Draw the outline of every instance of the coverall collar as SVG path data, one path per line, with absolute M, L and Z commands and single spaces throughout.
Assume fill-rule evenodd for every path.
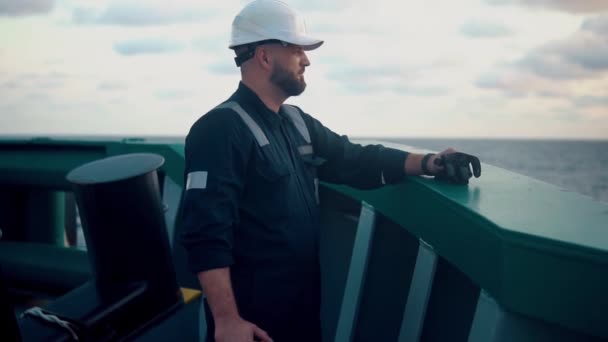
M 278 114 L 268 108 L 265 104 L 255 92 L 248 87 L 242 82 L 239 82 L 239 84 L 237 92 L 244 103 L 245 102 L 250 103 L 257 111 L 260 115 L 263 120 L 268 123 L 271 127 L 275 127 L 281 124 L 282 121 L 286 119 L 285 115 L 282 108 L 280 109 Z

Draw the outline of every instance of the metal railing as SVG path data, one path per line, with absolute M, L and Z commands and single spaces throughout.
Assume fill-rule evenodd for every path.
M 321 194 L 323 225 L 321 241 L 323 324 L 325 341 L 399 341 L 432 340 L 469 341 L 552 340 L 557 336 L 565 340 L 575 340 L 608 338 L 608 205 L 527 177 L 484 164 L 482 177 L 474 180 L 467 186 L 454 186 L 421 177 L 411 177 L 402 183 L 375 190 L 362 191 L 338 185 L 323 184 Z M 95 141 L 54 139 L 22 140 L 0 140 L 0 188 L 15 191 L 21 186 L 35 187 L 44 191 L 70 191 L 64 176 L 69 170 L 88 161 L 112 155 L 136 152 L 158 153 L 167 160 L 162 172 L 178 190 L 168 202 L 170 209 L 179 206 L 180 191 L 183 187 L 183 141 L 172 143 L 143 140 L 105 140 Z M 60 232 L 61 224 L 50 224 L 44 228 Z M 171 232 L 180 227 L 178 219 L 175 226 L 169 222 Z M 11 228 L 0 221 L 5 233 Z

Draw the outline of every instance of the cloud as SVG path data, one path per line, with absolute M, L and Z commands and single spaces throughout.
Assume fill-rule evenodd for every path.
M 564 79 L 585 78 L 599 76 L 598 72 L 604 71 L 608 71 L 608 39 L 598 35 L 591 34 L 588 32 L 581 31 L 568 38 L 563 40 L 550 43 L 529 53 L 520 61 L 517 64 L 543 77 L 554 79 Z
M 505 87 L 507 83 L 505 79 L 501 78 L 499 74 L 493 73 L 486 73 L 479 76 L 475 82 L 475 85 L 480 88 L 487 89 L 500 89 Z
M 43 89 L 47 90 L 52 89 L 61 88 L 65 86 L 71 77 L 69 74 L 63 72 L 51 71 L 44 73 L 23 73 L 15 75 L 12 79 L 8 80 L 0 85 L 0 87 L 7 90 L 24 89 Z
M 506 71 L 504 70 L 499 73 L 487 73 L 480 76 L 474 83 L 478 88 L 489 90 L 499 90 L 504 92 L 508 97 L 522 97 L 528 95 L 531 86 L 533 87 L 534 82 L 529 82 L 529 78 L 524 75 L 518 74 L 517 70 L 510 70 Z
M 21 86 L 20 85 L 17 81 L 12 80 L 10 81 L 5 82 L 1 84 L 0 83 L 0 88 L 7 89 L 17 89 Z
M 150 38 L 148 39 L 132 40 L 114 43 L 114 50 L 121 55 L 130 56 L 144 54 L 160 54 L 177 52 L 183 50 L 184 46 L 181 42 L 174 40 L 159 38 Z
M 236 66 L 232 60 L 222 60 L 205 66 L 205 69 L 214 74 L 221 75 L 237 75 L 240 73 L 240 69 Z
M 500 66 L 494 71 L 481 74 L 473 83 L 477 88 L 485 90 L 497 90 L 512 98 L 521 98 L 529 96 L 535 96 L 549 100 L 559 100 L 571 98 L 576 85 L 585 80 L 578 80 L 579 75 L 567 74 L 571 71 L 563 71 L 560 66 L 548 65 L 538 62 L 537 70 L 531 70 L 528 66 L 524 66 L 520 63 L 509 64 Z M 590 77 L 586 72 L 580 78 Z
M 396 87 L 401 85 L 405 78 L 404 74 L 407 72 L 394 67 L 384 66 L 352 66 L 339 69 L 335 69 L 327 73 L 327 79 L 336 81 L 342 85 L 340 88 L 351 94 L 363 94 L 376 93 L 388 91 L 395 91 Z
M 431 87 L 423 86 L 402 86 L 396 88 L 395 91 L 396 93 L 404 95 L 419 96 L 427 97 L 440 96 L 445 96 L 449 94 L 449 89 L 445 87 L 435 86 L 429 86 Z
M 0 0 L 0 16 L 23 16 L 43 14 L 50 13 L 53 9 L 55 4 L 55 0 Z
M 210 51 L 219 51 L 222 49 L 228 49 L 228 45 L 229 45 L 227 36 L 218 36 L 210 37 L 206 36 L 197 37 L 192 39 L 191 43 L 192 47 L 195 51 L 209 52 Z
M 574 99 L 573 103 L 577 106 L 584 107 L 608 107 L 608 96 L 582 96 Z
M 43 81 L 38 84 L 38 87 L 42 89 L 55 89 L 62 88 L 64 87 L 66 83 L 62 81 L 58 80 L 45 80 L 47 81 Z
M 567 93 L 563 91 L 549 90 L 542 89 L 537 91 L 536 94 L 537 95 L 541 97 L 548 98 L 563 98 L 568 95 L 567 94 Z
M 608 15 L 604 15 L 602 16 L 597 16 L 585 19 L 582 24 L 581 29 L 599 34 L 601 35 L 608 36 Z
M 84 25 L 90 24 L 107 25 L 132 26 L 146 26 L 165 25 L 200 21 L 212 17 L 216 11 L 215 10 L 203 9 L 192 7 L 186 7 L 177 5 L 173 6 L 162 6 L 159 4 L 144 4 L 133 2 L 129 3 L 119 3 L 111 5 L 101 12 L 90 8 L 78 8 L 73 11 L 72 16 L 73 23 Z
M 313 28 L 314 30 L 312 33 L 313 36 L 319 36 L 319 39 L 323 39 L 320 36 L 330 34 L 343 34 L 345 30 L 343 21 L 321 21 L 315 23 Z M 376 36 L 385 34 L 381 27 L 376 26 L 364 25 L 360 25 L 357 23 L 351 23 L 348 29 L 349 34 L 354 34 L 366 36 Z
M 289 3 L 296 11 L 301 12 L 301 10 L 305 9 L 308 11 L 325 11 L 332 12 L 344 10 L 348 8 L 353 5 L 354 1 L 352 0 L 334 0 L 330 1 L 324 0 L 293 0 Z
M 25 95 L 25 100 L 28 101 L 46 102 L 50 102 L 51 101 L 51 97 L 49 93 L 48 92 L 32 91 L 34 92 L 30 92 Z
M 408 71 L 398 66 L 337 66 L 330 71 L 326 75 L 329 80 L 337 81 L 342 84 L 342 88 L 349 92 L 357 94 L 377 92 L 392 91 L 406 79 Z
M 360 66 L 336 67 L 326 74 L 328 79 L 341 83 L 341 88 L 348 92 L 356 94 L 368 94 L 385 92 L 413 96 L 443 96 L 448 94 L 449 90 L 445 87 L 432 85 L 418 84 L 420 68 L 407 67 L 395 65 L 384 65 L 382 66 Z
M 575 33 L 563 39 L 550 42 L 532 50 L 511 66 L 520 70 L 530 72 L 540 77 L 553 80 L 566 80 L 596 78 L 602 77 L 608 70 L 608 16 L 599 16 L 586 19 Z M 483 81 L 476 85 L 484 87 Z
M 482 74 L 474 81 L 474 85 L 479 89 L 500 91 L 505 95 L 512 98 L 522 98 L 530 96 L 535 96 L 541 99 L 560 101 L 568 101 L 573 102 L 578 89 L 585 87 L 594 93 L 601 93 L 595 84 L 596 80 L 592 79 L 586 74 L 582 77 L 577 77 L 572 75 L 568 75 L 557 68 L 551 70 L 546 66 L 541 75 L 537 70 L 532 71 L 517 64 L 502 66 L 502 67 L 494 71 Z M 580 103 L 587 103 L 591 103 L 589 98 Z
M 511 4 L 524 5 L 532 7 L 544 8 L 557 10 L 574 13 L 591 13 L 599 11 L 608 10 L 608 1 L 604 0 L 485 0 L 486 3 L 493 5 L 502 5 Z
M 98 19 L 98 14 L 96 10 L 88 8 L 75 8 L 72 13 L 72 22 L 82 25 L 89 24 L 93 24 L 97 23 Z
M 491 38 L 508 36 L 512 34 L 512 31 L 501 23 L 492 22 L 484 20 L 473 19 L 465 22 L 460 28 L 460 32 L 465 35 L 470 37 L 477 38 Z
M 415 71 L 412 69 L 397 65 L 385 65 L 371 66 L 359 65 L 353 66 L 336 66 L 326 75 L 330 80 L 334 80 L 342 82 L 356 82 L 377 81 L 381 80 L 388 81 L 397 81 L 414 75 Z
M 122 82 L 118 82 L 104 81 L 97 84 L 97 90 L 102 91 L 115 91 L 124 90 L 128 88 L 127 84 Z
M 558 53 L 562 54 L 567 60 L 588 70 L 593 71 L 603 71 L 608 70 L 608 40 L 598 37 L 593 38 L 581 37 L 581 39 L 572 40 L 557 48 Z
M 545 78 L 557 80 L 565 80 L 590 77 L 592 73 L 579 65 L 573 64 L 557 51 L 547 51 L 537 50 L 532 52 L 516 63 L 516 65 L 537 75 Z
M 180 89 L 164 89 L 156 92 L 155 95 L 158 99 L 167 101 L 178 100 L 186 99 L 194 96 L 194 92 L 190 90 Z

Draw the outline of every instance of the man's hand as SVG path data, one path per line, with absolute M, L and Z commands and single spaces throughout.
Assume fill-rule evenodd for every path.
M 258 327 L 254 324 L 245 320 L 240 317 L 233 317 L 229 318 L 221 319 L 215 322 L 215 335 L 214 337 L 216 342 L 251 342 L 255 341 L 268 342 L 272 342 L 272 340 L 266 332 Z
M 468 180 L 474 175 L 477 179 L 481 174 L 481 167 L 479 159 L 475 156 L 460 152 L 456 152 L 455 150 L 450 148 L 428 159 L 427 169 L 435 176 L 435 179 L 446 181 L 450 183 L 463 185 L 468 184 Z M 471 172 L 471 166 L 472 166 L 473 172 Z
M 261 329 L 252 323 L 242 319 L 238 311 L 231 283 L 229 267 L 221 268 L 204 271 L 198 273 L 200 283 L 207 296 L 207 301 L 212 312 L 215 325 L 215 329 L 214 340 L 220 342 L 251 342 L 255 341 L 268 342 L 272 342 L 272 340 L 265 331 Z

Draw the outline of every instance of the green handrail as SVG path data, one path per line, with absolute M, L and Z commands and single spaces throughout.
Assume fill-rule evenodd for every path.
M 466 186 L 454 186 L 421 177 L 411 177 L 399 184 L 369 191 L 362 191 L 343 186 L 324 184 L 325 186 L 371 205 L 375 210 L 429 244 L 437 254 L 451 263 L 509 310 L 596 336 L 608 337 L 608 294 L 608 205 L 595 201 L 588 197 L 564 190 L 537 180 L 489 165 L 483 165 L 483 175 Z M 149 152 L 161 154 L 167 160 L 163 170 L 176 184 L 183 187 L 184 156 L 182 139 L 157 141 L 152 140 L 97 139 L 61 139 L 0 139 L 0 186 L 23 184 L 48 187 L 54 189 L 67 189 L 69 185 L 64 179 L 65 174 L 77 165 L 106 156 L 135 152 Z

